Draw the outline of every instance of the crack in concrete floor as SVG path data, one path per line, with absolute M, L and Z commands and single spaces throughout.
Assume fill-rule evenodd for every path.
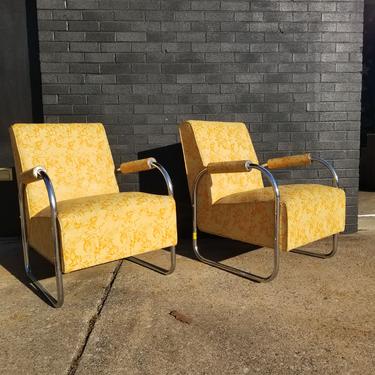
M 89 321 L 86 333 L 83 341 L 72 361 L 70 367 L 68 371 L 68 375 L 74 375 L 78 369 L 80 361 L 84 353 L 92 332 L 93 332 L 96 323 L 99 318 L 116 279 L 118 273 L 123 263 L 123 259 L 118 261 L 117 260 L 117 264 L 113 272 L 112 276 L 108 283 L 98 304 L 95 312 Z

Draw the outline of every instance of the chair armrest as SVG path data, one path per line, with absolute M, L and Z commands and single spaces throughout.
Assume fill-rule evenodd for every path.
M 42 172 L 46 172 L 45 168 L 41 166 L 37 166 L 33 168 L 22 173 L 21 172 L 20 178 L 20 182 L 25 185 L 35 182 L 41 179 L 42 178 L 41 173 Z
M 122 173 L 123 174 L 127 174 L 140 172 L 149 170 L 154 168 L 153 164 L 157 161 L 153 158 L 146 158 L 148 159 L 143 159 L 126 162 L 122 163 L 120 166 L 117 170 L 117 171 Z
M 122 163 L 116 171 L 120 172 L 123 174 L 135 173 L 149 170 L 153 169 L 157 169 L 162 175 L 167 186 L 168 191 L 168 195 L 173 196 L 173 185 L 170 177 L 167 171 L 162 165 L 157 162 L 155 158 L 150 157 L 150 158 L 143 159 L 127 162 Z
M 209 163 L 207 166 L 207 172 L 211 174 L 220 173 L 236 173 L 245 172 L 249 171 L 249 166 L 252 162 L 248 160 L 240 160 L 238 161 L 231 161 L 217 162 Z
M 270 159 L 268 160 L 266 164 L 267 168 L 271 170 L 274 169 L 283 169 L 302 166 L 307 166 L 311 164 L 312 160 L 311 156 L 308 152 L 307 154 L 296 155 L 292 156 L 288 156 Z
M 276 169 L 284 169 L 293 167 L 308 166 L 315 162 L 322 164 L 326 168 L 328 169 L 332 177 L 332 181 L 334 186 L 339 187 L 339 183 L 338 176 L 335 170 L 330 163 L 323 159 L 316 157 L 312 157 L 310 153 L 298 155 L 282 157 L 278 158 L 270 159 L 265 164 L 261 165 L 271 170 Z
M 22 242 L 23 246 L 25 269 L 26 273 L 38 290 L 43 293 L 43 294 L 54 307 L 62 307 L 64 300 L 64 293 L 62 275 L 62 265 L 61 267 L 62 256 L 59 238 L 57 216 L 58 216 L 56 195 L 55 194 L 51 179 L 49 177 L 45 168 L 40 166 L 35 167 L 22 173 L 19 179 L 19 201 L 21 225 Z M 51 230 L 52 234 L 54 251 L 57 297 L 52 296 L 47 290 L 34 276 L 31 271 L 28 252 L 28 242 L 26 226 L 26 220 L 25 203 L 24 201 L 26 185 L 40 180 L 43 180 L 47 192 L 51 214 Z

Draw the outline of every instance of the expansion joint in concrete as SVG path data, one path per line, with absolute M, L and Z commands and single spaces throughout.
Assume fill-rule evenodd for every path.
M 78 369 L 80 361 L 85 351 L 86 347 L 96 323 L 100 316 L 103 308 L 110 293 L 115 280 L 123 262 L 123 260 L 119 260 L 113 272 L 111 278 L 108 284 L 104 290 L 103 294 L 99 302 L 95 312 L 91 318 L 90 318 L 86 333 L 84 339 L 82 343 L 78 349 L 77 353 L 72 361 L 69 369 L 67 375 L 74 375 Z

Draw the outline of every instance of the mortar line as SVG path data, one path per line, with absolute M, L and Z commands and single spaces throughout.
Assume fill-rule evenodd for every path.
M 104 290 L 103 294 L 96 309 L 96 311 L 90 319 L 84 339 L 75 356 L 72 361 L 69 369 L 67 375 L 74 375 L 78 369 L 80 361 L 84 353 L 92 332 L 93 332 L 96 323 L 101 314 L 103 308 L 110 293 L 115 280 L 122 264 L 123 264 L 123 260 L 120 260 L 115 268 L 112 273 L 110 281 Z

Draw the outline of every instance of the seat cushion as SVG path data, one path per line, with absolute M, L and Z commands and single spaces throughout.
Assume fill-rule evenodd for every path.
M 58 218 L 63 258 L 63 272 L 68 272 L 154 250 L 177 244 L 175 203 L 173 197 L 136 192 L 126 192 L 85 197 L 58 202 Z M 53 261 L 53 252 L 49 208 L 45 208 L 30 220 L 29 240 L 32 247 L 49 259 Z
M 291 250 L 317 240 L 343 231 L 345 226 L 345 192 L 341 189 L 323 185 L 313 184 L 280 185 L 281 210 L 280 215 L 280 247 L 284 250 Z M 220 199 L 207 210 L 198 211 L 198 227 L 202 231 L 262 246 L 273 247 L 274 237 L 274 195 L 271 187 L 267 187 L 229 195 Z

